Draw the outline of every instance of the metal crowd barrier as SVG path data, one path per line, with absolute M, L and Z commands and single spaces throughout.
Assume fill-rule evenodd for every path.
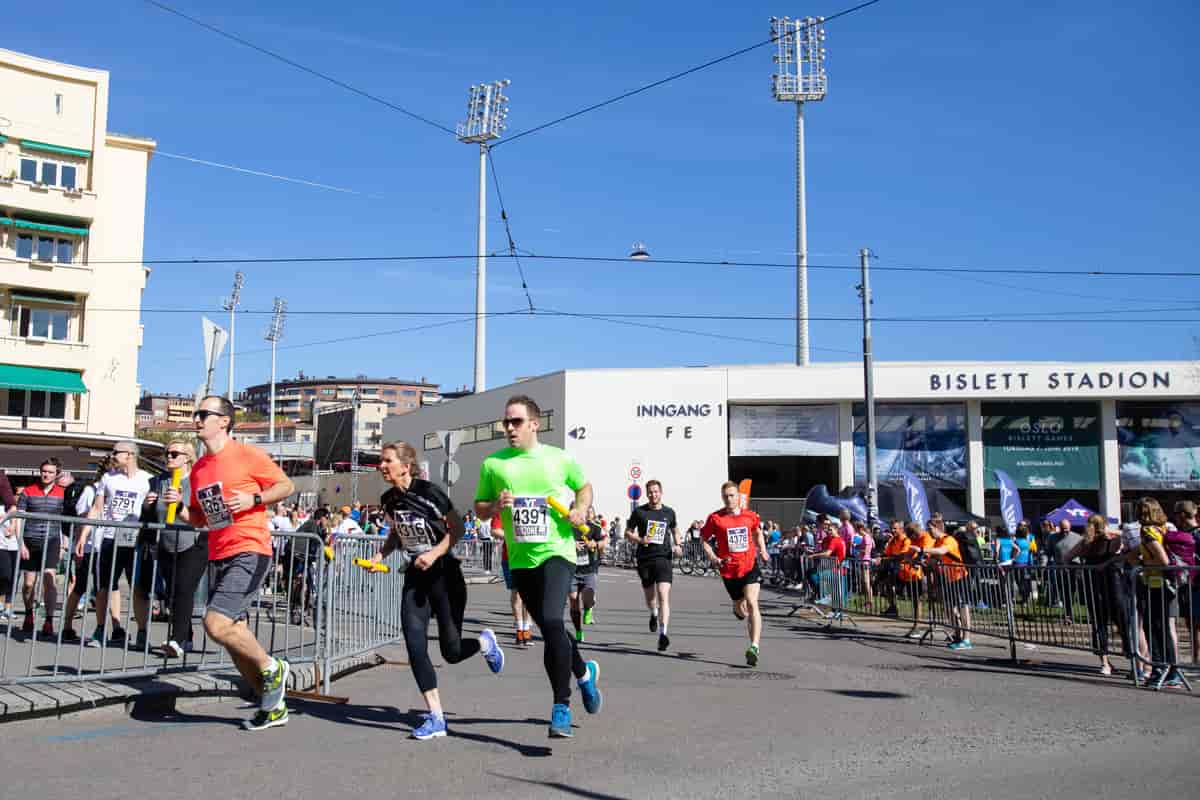
M 500 550 L 499 543 L 491 538 L 474 538 L 466 540 L 462 540 L 453 548 L 452 553 L 459 560 L 466 571 L 478 571 L 490 576 L 499 573 L 499 556 Z
M 806 604 L 831 623 L 865 615 L 911 622 L 910 636 L 927 642 L 941 632 L 948 642 L 953 636 L 984 636 L 1006 641 L 1013 661 L 1019 644 L 1059 648 L 1130 659 L 1130 678 L 1136 684 L 1190 686 L 1180 667 L 1200 664 L 1200 566 L 1147 566 L 1127 564 L 1122 555 L 1104 565 L 1019 566 L 992 564 L 972 565 L 921 563 L 919 579 L 911 569 L 901 576 L 899 560 L 884 558 L 867 562 L 792 555 L 783 550 L 766 575 L 768 585 L 800 591 L 793 612 Z

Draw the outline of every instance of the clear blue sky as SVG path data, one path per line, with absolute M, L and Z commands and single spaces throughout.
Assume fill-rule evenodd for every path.
M 862 245 L 878 253 L 876 264 L 1199 271 L 1200 111 L 1195 103 L 1200 13 L 1191 2 L 958 3 L 888 1 L 828 24 L 830 96 L 807 109 L 810 262 L 855 265 Z M 72 4 L 51 28 L 36 14 L 7 20 L 6 47 L 112 72 L 109 129 L 155 138 L 161 150 L 356 189 L 360 195 L 331 192 L 155 157 L 150 168 L 145 258 L 451 254 L 475 252 L 475 148 L 135 0 Z M 622 256 L 641 239 L 656 257 L 789 262 L 794 246 L 793 109 L 770 98 L 771 48 L 764 49 L 494 150 L 517 246 L 536 253 Z M 185 11 L 452 127 L 463 115 L 468 84 L 510 78 L 510 133 L 768 37 L 769 15 L 829 14 L 853 4 L 607 3 L 576 10 L 550 3 L 440 3 L 411 10 L 403 4 L 175 0 Z M 1199 324 L 1158 324 L 1162 319 L 1200 319 L 1199 280 L 986 276 L 975 278 L 879 271 L 872 277 L 877 314 L 919 320 L 876 327 L 878 359 L 1196 359 Z M 263 311 L 281 294 L 295 311 L 342 311 L 328 316 L 290 315 L 283 343 L 290 346 L 444 321 L 366 315 L 367 311 L 472 311 L 474 263 L 458 262 L 245 266 L 244 309 Z M 793 275 L 788 270 L 531 261 L 524 264 L 536 306 L 569 312 L 793 314 Z M 519 318 L 489 320 L 489 385 L 561 368 L 789 361 L 791 349 L 608 323 Z M 165 315 L 151 309 L 209 308 L 218 322 L 235 266 L 156 266 L 144 298 L 146 332 L 139 379 L 150 390 L 190 392 L 202 378 L 199 314 Z M 279 352 L 279 373 L 423 376 L 446 387 L 471 383 L 473 336 L 471 323 Z M 812 316 L 858 317 L 857 273 L 813 271 L 810 282 Z M 268 378 L 264 315 L 239 317 L 238 388 Z M 649 321 L 654 324 L 791 344 L 792 322 Z M 857 323 L 813 322 L 813 360 L 854 360 L 861 341 Z M 512 261 L 490 261 L 490 310 L 521 309 L 525 303 Z M 1024 313 L 1045 321 L 1004 325 L 926 321 L 973 312 Z M 489 206 L 489 250 L 505 247 L 494 191 Z M 1062 321 L 1103 317 L 1104 326 Z M 1122 309 L 1173 309 L 1132 315 Z

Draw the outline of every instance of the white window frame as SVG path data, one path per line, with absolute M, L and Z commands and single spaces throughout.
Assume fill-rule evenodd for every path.
M 24 180 L 21 176 L 21 161 L 28 160 L 34 161 L 37 166 L 35 180 L 31 182 L 38 185 L 51 186 L 69 191 L 82 191 L 86 183 L 85 171 L 87 163 L 86 159 L 78 159 L 51 157 L 24 151 L 18 155 L 17 173 L 18 179 Z M 56 180 L 54 184 L 44 183 L 41 180 L 43 162 L 57 165 Z M 74 187 L 66 187 L 62 181 L 62 166 L 74 167 L 76 171 L 76 179 Z
M 12 252 L 15 259 L 26 260 L 42 264 L 55 264 L 73 265 L 83 262 L 81 255 L 84 244 L 83 237 L 60 233 L 54 234 L 46 232 L 18 229 L 14 229 L 10 235 Z M 70 261 L 58 261 L 58 245 L 60 241 L 70 242 L 72 246 L 72 256 Z M 19 255 L 17 246 L 19 238 L 29 236 L 33 242 L 30 256 L 24 257 Z M 39 241 L 52 241 L 52 258 L 48 261 L 43 260 L 38 257 Z
M 71 343 L 78 343 L 78 337 L 73 334 L 78 329 L 75 322 L 78 306 L 68 306 L 46 303 L 40 304 L 35 301 L 10 299 L 9 307 L 10 335 L 15 338 L 40 341 Z M 32 317 L 33 311 L 63 312 L 66 316 L 64 338 L 54 338 L 52 325 L 50 337 L 37 336 L 32 334 L 33 326 Z M 30 313 L 29 334 L 24 336 L 20 334 L 22 309 L 27 309 Z

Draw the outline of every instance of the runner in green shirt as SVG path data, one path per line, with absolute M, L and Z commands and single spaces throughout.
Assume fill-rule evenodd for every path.
M 592 503 L 592 490 L 575 459 L 560 448 L 538 443 L 541 409 L 533 399 L 520 394 L 507 400 L 503 423 L 510 446 L 488 457 L 482 464 L 475 502 L 476 517 L 485 520 L 501 514 L 513 584 L 544 639 L 545 665 L 554 695 L 549 734 L 552 738 L 568 738 L 572 735 L 570 707 L 570 677 L 575 674 L 586 711 L 597 714 L 602 703 L 598 685 L 599 667 L 596 661 L 584 662 L 566 628 L 563 612 L 574 578 L 575 546 L 572 526 L 585 524 L 585 511 Z M 560 517 L 546 502 L 550 496 L 571 507 L 569 518 Z

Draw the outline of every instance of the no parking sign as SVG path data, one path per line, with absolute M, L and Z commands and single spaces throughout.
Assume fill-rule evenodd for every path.
M 640 485 L 636 483 L 629 485 L 627 491 L 627 495 L 631 502 L 635 502 L 639 500 L 642 494 L 642 490 Z

